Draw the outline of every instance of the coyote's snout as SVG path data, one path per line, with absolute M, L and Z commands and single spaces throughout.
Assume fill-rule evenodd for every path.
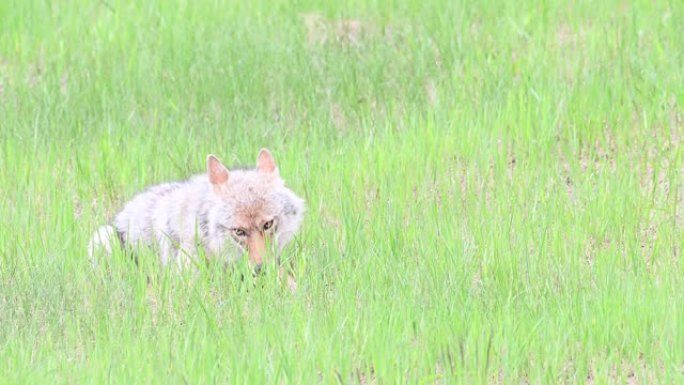
M 130 251 L 141 246 L 155 248 L 163 264 L 173 261 L 182 266 L 189 264 L 200 248 L 207 257 L 231 261 L 246 252 L 255 268 L 259 269 L 273 251 L 278 254 L 298 230 L 305 210 L 303 200 L 286 187 L 273 158 L 268 150 L 262 149 L 257 157 L 256 168 L 244 170 L 228 170 L 213 154 L 207 157 L 207 173 L 195 176 L 184 182 L 167 183 L 154 186 L 130 200 L 114 218 L 111 225 L 101 227 L 94 235 L 89 245 L 89 252 L 92 258 L 99 247 L 110 253 L 115 243 Z

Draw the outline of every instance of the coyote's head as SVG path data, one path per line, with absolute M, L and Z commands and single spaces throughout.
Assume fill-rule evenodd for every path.
M 251 262 L 258 269 L 267 257 L 269 249 L 279 252 L 292 238 L 298 229 L 304 212 L 304 201 L 286 187 L 270 152 L 263 148 L 258 155 L 255 169 L 245 170 L 228 170 L 214 155 L 209 155 L 207 159 L 208 177 L 213 191 L 215 204 L 209 215 L 208 222 L 209 248 L 216 252 L 225 253 L 233 243 L 242 252 L 247 251 Z

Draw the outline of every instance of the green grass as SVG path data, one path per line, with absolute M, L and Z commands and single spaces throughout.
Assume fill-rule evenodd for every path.
M 76 0 L 59 2 L 8 0 L 0 8 L 0 383 L 302 383 L 684 383 L 684 9 L 678 1 L 423 1 L 370 2 L 257 1 L 253 2 Z M 216 153 L 229 164 L 252 164 L 260 147 L 270 147 L 288 184 L 307 199 L 308 212 L 301 234 L 288 250 L 299 286 L 294 294 L 281 286 L 272 272 L 255 281 L 240 281 L 238 272 L 204 271 L 197 277 L 174 274 L 157 266 L 149 254 L 139 269 L 119 255 L 93 271 L 85 252 L 90 234 L 144 186 L 202 172 L 207 153 Z M 335 29 L 335 21 L 352 20 L 346 30 L 363 29 L 357 37 Z

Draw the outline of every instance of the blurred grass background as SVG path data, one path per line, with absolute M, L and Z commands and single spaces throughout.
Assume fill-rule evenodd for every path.
M 677 1 L 519 1 L 266 2 L 73 0 L 61 2 L 7 0 L 0 3 L 0 226 L 0 378 L 9 383 L 633 383 L 684 383 L 684 283 L 680 264 L 684 235 L 684 167 L 682 161 L 684 81 L 684 9 Z M 289 249 L 300 290 L 291 294 L 270 278 L 247 284 L 228 272 L 208 271 L 198 279 L 167 274 L 152 263 L 140 267 L 115 257 L 106 268 L 91 270 L 84 247 L 92 232 L 143 187 L 203 171 L 206 153 L 216 153 L 228 164 L 252 164 L 260 147 L 270 147 L 288 184 L 307 200 L 309 212 L 299 238 Z

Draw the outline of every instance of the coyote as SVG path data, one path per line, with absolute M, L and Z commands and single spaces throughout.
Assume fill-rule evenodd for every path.
M 267 256 L 269 245 L 274 245 L 277 256 L 299 229 L 305 209 L 304 201 L 285 185 L 271 154 L 267 149 L 261 149 L 258 155 L 255 169 L 243 169 L 229 170 L 213 155 L 207 156 L 207 173 L 195 176 L 183 182 L 166 183 L 154 186 L 132 198 L 114 218 L 111 224 L 99 228 L 90 240 L 88 251 L 93 263 L 96 250 L 103 249 L 109 254 L 117 242 L 126 251 L 134 252 L 135 248 L 142 246 L 151 248 L 158 254 L 162 264 L 174 263 L 183 269 L 191 265 L 201 249 L 207 258 L 227 262 L 234 261 L 247 252 L 252 266 L 258 271 Z

